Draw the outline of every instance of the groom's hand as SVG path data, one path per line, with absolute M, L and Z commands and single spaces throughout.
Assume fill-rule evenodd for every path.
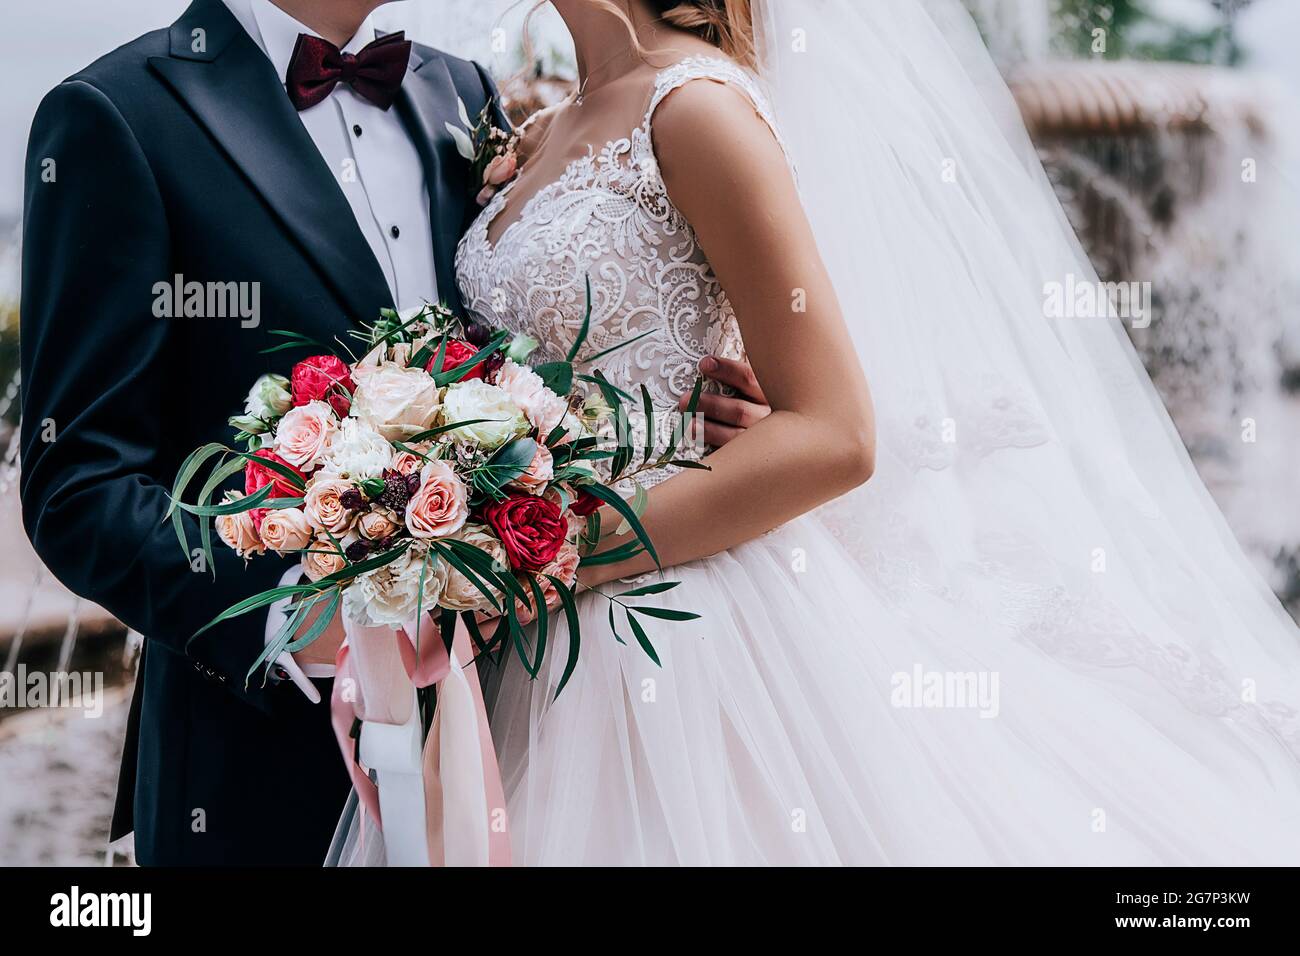
M 729 386 L 738 393 L 734 398 L 706 393 L 701 395 L 697 410 L 704 419 L 704 444 L 715 448 L 723 446 L 768 416 L 772 412 L 750 365 L 746 363 L 724 358 L 709 356 L 700 363 L 701 372 L 708 378 L 723 385 Z M 680 399 L 679 408 L 684 412 L 689 404 L 689 393 Z

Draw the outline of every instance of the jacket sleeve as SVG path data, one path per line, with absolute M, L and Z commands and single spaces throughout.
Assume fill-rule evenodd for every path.
M 270 711 L 273 691 L 257 674 L 245 689 L 245 674 L 263 647 L 265 613 L 255 612 L 216 627 L 189 645 L 190 636 L 229 606 L 277 583 L 287 564 L 269 555 L 246 565 L 229 547 L 214 547 L 215 571 L 193 570 L 165 516 L 170 488 L 158 480 L 180 464 L 163 458 L 163 407 L 186 399 L 167 392 L 166 362 L 199 360 L 168 349 L 170 320 L 153 317 L 153 285 L 171 276 L 170 235 L 163 201 L 143 151 L 118 109 L 99 88 L 74 78 L 47 95 L 35 118 L 27 155 L 21 317 L 22 405 L 21 490 L 24 524 L 37 553 L 60 581 L 150 639 L 194 660 L 195 667 L 256 707 Z M 191 548 L 199 542 L 198 523 L 186 516 Z

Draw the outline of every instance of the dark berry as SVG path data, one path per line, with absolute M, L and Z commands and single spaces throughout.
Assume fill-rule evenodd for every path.
M 364 540 L 359 540 L 349 545 L 345 550 L 346 556 L 351 563 L 358 563 L 366 559 L 371 552 L 372 547 L 370 543 Z
M 363 493 L 358 488 L 351 488 L 340 495 L 340 503 L 347 509 L 351 511 L 359 511 L 364 510 L 367 506 L 367 501 Z

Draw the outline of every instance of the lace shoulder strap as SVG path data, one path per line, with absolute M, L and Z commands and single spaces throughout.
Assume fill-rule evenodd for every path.
M 643 124 L 643 130 L 649 137 L 654 115 L 661 103 L 673 92 L 693 80 L 704 79 L 725 84 L 741 91 L 750 101 L 758 115 L 765 121 L 784 151 L 785 146 L 768 101 L 755 75 L 729 60 L 715 57 L 692 57 L 683 60 L 661 71 L 656 78 L 655 88 Z

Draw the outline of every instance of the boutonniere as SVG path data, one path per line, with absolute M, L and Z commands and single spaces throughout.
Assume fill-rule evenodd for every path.
M 464 102 L 458 98 L 458 112 L 462 126 L 458 127 L 448 121 L 445 125 L 455 141 L 458 153 L 471 164 L 471 177 L 477 191 L 477 203 L 485 207 L 495 194 L 515 177 L 519 170 L 517 146 L 518 135 L 502 129 L 493 123 L 494 102 L 489 100 L 475 122 L 471 123 Z

